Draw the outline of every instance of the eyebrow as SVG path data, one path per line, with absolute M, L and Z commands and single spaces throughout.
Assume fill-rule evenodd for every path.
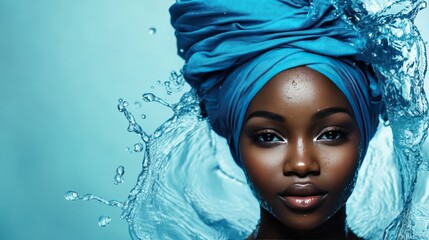
M 317 112 L 311 118 L 311 120 L 316 120 L 324 118 L 337 113 L 345 113 L 351 116 L 352 118 L 352 114 L 346 109 L 341 107 L 330 107 L 332 108 L 327 108 Z
M 264 111 L 254 111 L 256 112 L 252 112 L 247 118 L 246 121 L 253 117 L 261 117 L 269 119 L 275 121 L 281 122 L 285 122 L 285 120 L 282 116 L 272 112 Z

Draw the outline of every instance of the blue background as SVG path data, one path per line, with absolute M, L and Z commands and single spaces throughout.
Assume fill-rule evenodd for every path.
M 129 191 L 134 185 L 141 166 L 142 153 L 129 153 L 123 149 L 140 141 L 137 136 L 126 131 L 127 121 L 116 109 L 117 99 L 121 97 L 131 102 L 130 110 L 138 115 L 144 113 L 148 115 L 147 119 L 139 121 L 150 133 L 169 116 L 170 112 L 159 105 L 142 103 L 142 108 L 134 107 L 133 102 L 140 99 L 141 94 L 150 91 L 160 94 L 166 92 L 154 82 L 168 80 L 170 70 L 178 70 L 183 63 L 176 55 L 174 34 L 169 22 L 168 8 L 174 0 L 89 0 L 0 0 L 0 207 L 0 239 L 129 239 L 127 223 L 120 218 L 121 210 L 92 202 L 69 202 L 64 199 L 64 193 L 69 190 L 100 195 L 108 199 L 125 200 Z M 429 40 L 429 11 L 425 8 L 416 20 L 425 38 Z M 112 183 L 115 170 L 118 165 L 125 165 L 125 183 L 117 186 Z M 113 218 L 110 226 L 102 228 L 97 225 L 98 217 L 105 214 Z M 157 29 L 156 35 L 148 33 L 151 26 Z M 170 102 L 177 98 L 164 95 Z

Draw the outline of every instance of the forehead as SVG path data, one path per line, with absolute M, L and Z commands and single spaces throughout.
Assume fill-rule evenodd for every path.
M 335 84 L 322 74 L 312 69 L 305 67 L 298 67 L 281 72 L 272 78 L 258 93 L 251 102 L 246 113 L 247 114 L 253 111 L 262 110 L 280 113 L 284 111 L 293 109 L 295 112 L 287 111 L 290 114 L 303 112 L 305 110 L 317 111 L 329 107 L 342 107 L 352 111 L 351 107 L 347 99 L 341 91 L 337 88 Z

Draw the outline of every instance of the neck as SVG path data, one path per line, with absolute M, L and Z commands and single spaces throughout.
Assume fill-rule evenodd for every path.
M 320 226 L 314 229 L 308 230 L 297 230 L 289 228 L 281 223 L 281 222 L 264 209 L 261 207 L 261 218 L 259 227 L 256 238 L 259 239 L 273 238 L 277 239 L 346 239 L 345 212 L 345 207 L 343 207 L 334 215 L 328 220 Z

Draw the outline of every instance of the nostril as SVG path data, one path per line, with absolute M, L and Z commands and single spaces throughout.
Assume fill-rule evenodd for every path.
M 290 172 L 286 172 L 285 171 L 284 176 L 289 176 L 287 177 L 294 176 L 301 178 L 304 178 L 310 176 L 316 176 L 320 175 L 320 172 L 316 171 L 307 171 L 303 172 L 297 171 L 288 171 Z

